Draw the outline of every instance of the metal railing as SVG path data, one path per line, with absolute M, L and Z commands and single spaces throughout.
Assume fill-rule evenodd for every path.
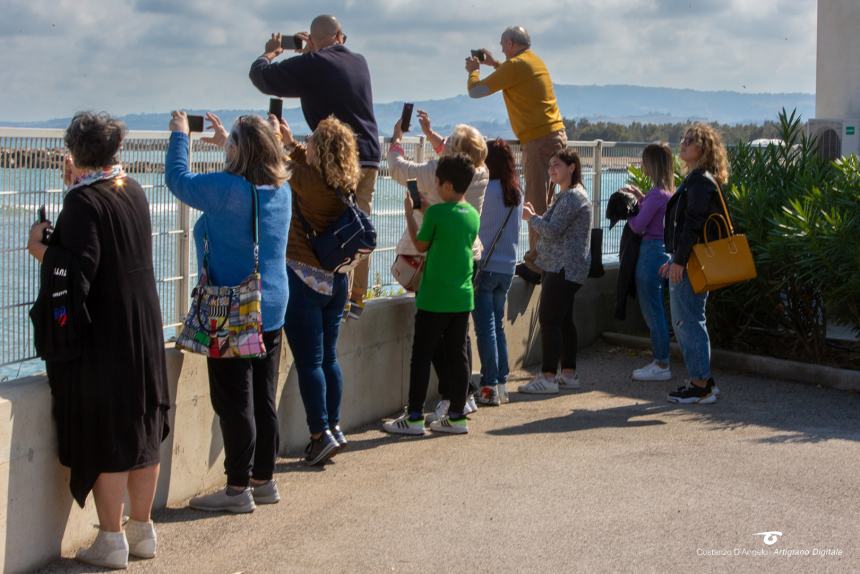
M 40 205 L 46 205 L 49 219 L 55 220 L 61 208 L 63 196 L 61 177 L 62 159 L 64 155 L 63 129 L 0 128 L 0 293 L 0 380 L 24 375 L 41 369 L 41 363 L 36 361 L 28 312 L 38 293 L 39 267 L 26 251 L 27 234 Z M 153 232 L 153 262 L 166 338 L 172 336 L 185 315 L 197 268 L 196 253 L 192 248 L 191 231 L 200 213 L 178 201 L 168 190 L 164 181 L 164 162 L 170 132 L 130 131 L 124 141 L 121 158 L 127 172 L 142 185 L 149 201 Z M 594 141 L 569 143 L 580 155 L 583 165 L 584 183 L 594 202 L 595 225 L 604 228 L 604 254 L 611 256 L 617 252 L 621 229 L 608 231 L 608 224 L 603 217 L 608 195 L 624 183 L 628 165 L 639 163 L 643 144 Z M 395 247 L 403 232 L 403 188 L 391 179 L 385 159 L 390 141 L 383 139 L 383 158 L 376 186 L 372 219 L 378 233 L 378 247 L 371 260 L 370 283 L 376 287 L 394 284 L 389 271 L 395 256 Z M 204 173 L 223 169 L 224 150 L 201 142 L 196 134 L 192 141 L 191 170 Z M 405 138 L 403 145 L 407 157 L 420 162 L 437 156 L 423 137 Z M 519 143 L 510 142 L 522 182 L 522 156 Z M 518 252 L 520 258 L 527 248 L 527 228 L 523 225 Z

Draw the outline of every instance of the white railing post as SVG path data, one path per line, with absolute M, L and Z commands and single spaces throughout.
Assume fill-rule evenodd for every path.
M 190 248 L 191 242 L 190 207 L 182 202 L 178 198 L 174 198 L 178 205 L 178 217 L 177 226 L 180 231 L 177 243 L 176 271 L 178 279 L 176 286 L 174 310 L 175 314 L 173 321 L 179 324 L 175 330 L 178 337 L 182 330 L 182 324 L 189 307 L 190 277 L 191 273 Z M 193 140 L 189 139 L 189 168 L 193 170 L 192 161 Z
M 594 171 L 592 186 L 593 228 L 600 228 L 602 215 L 601 200 L 602 164 L 602 160 L 603 140 L 596 140 L 595 142 L 593 163 Z
M 416 163 L 424 163 L 425 159 L 425 135 L 421 135 L 419 138 L 417 150 L 416 155 Z

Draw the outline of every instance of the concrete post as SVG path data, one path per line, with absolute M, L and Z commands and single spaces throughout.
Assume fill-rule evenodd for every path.
M 860 118 L 860 36 L 860 2 L 856 0 L 819 0 L 818 5 L 817 40 L 816 117 L 824 119 Z

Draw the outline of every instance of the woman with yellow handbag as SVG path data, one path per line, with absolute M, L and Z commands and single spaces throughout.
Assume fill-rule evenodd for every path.
M 692 287 L 686 269 L 695 244 L 702 242 L 706 236 L 719 234 L 719 230 L 709 228 L 716 225 L 710 215 L 724 213 L 719 188 L 726 183 L 728 176 L 727 154 L 719 135 L 711 126 L 696 123 L 688 129 L 681 140 L 679 157 L 686 164 L 687 176 L 667 205 L 665 217 L 664 236 L 665 248 L 671 259 L 660 268 L 661 275 L 669 279 L 670 303 L 673 330 L 681 348 L 683 358 L 690 378 L 688 383 L 667 395 L 670 402 L 682 404 L 709 404 L 715 402 L 719 393 L 710 370 L 710 343 L 706 322 L 707 291 L 697 294 Z

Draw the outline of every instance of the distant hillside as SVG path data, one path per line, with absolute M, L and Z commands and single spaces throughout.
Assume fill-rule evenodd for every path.
M 813 94 L 796 93 L 774 94 L 769 93 L 751 94 L 728 91 L 699 91 L 687 89 L 659 88 L 625 85 L 591 86 L 569 85 L 555 85 L 561 111 L 565 118 L 594 120 L 627 124 L 635 121 L 646 123 L 673 123 L 694 120 L 714 121 L 727 124 L 746 123 L 758 123 L 775 118 L 780 108 L 795 109 L 805 118 L 813 117 L 815 98 Z M 488 136 L 513 137 L 501 95 L 497 94 L 488 98 L 476 100 L 464 95 L 443 99 L 416 102 L 416 107 L 429 111 L 435 128 L 444 133 L 457 123 L 471 123 Z M 123 117 L 130 129 L 143 130 L 165 130 L 169 120 L 169 112 L 159 113 L 133 114 Z M 381 134 L 388 136 L 401 113 L 402 102 L 375 104 L 375 110 Z M 286 109 L 285 116 L 297 134 L 308 133 L 308 128 L 299 109 Z M 0 121 L 0 125 L 24 127 L 66 127 L 68 118 L 36 122 L 19 123 Z M 218 114 L 229 124 L 240 114 L 261 113 L 265 110 L 217 110 Z M 417 121 L 412 132 L 417 133 Z

